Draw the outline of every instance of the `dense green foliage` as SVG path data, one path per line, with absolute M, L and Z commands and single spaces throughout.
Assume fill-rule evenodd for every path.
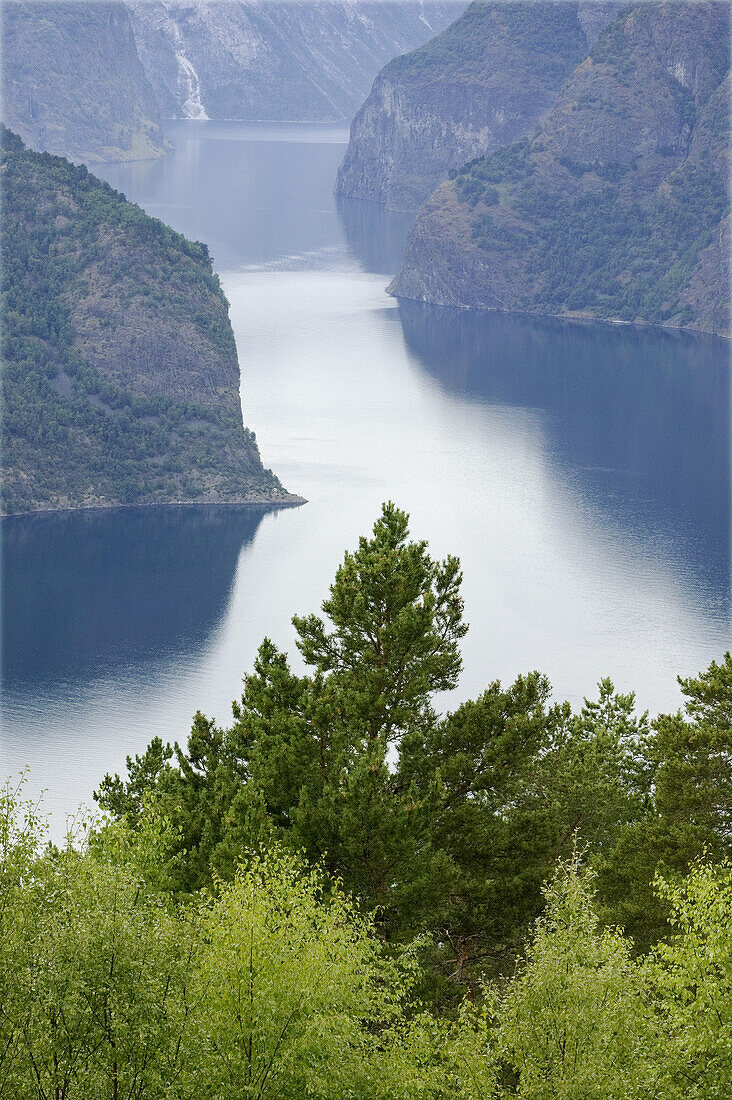
M 480 69 L 488 56 L 493 58 L 498 48 L 505 56 L 507 74 L 513 64 L 519 66 L 529 83 L 522 83 L 520 94 L 526 96 L 549 81 L 562 82 L 572 63 L 576 64 L 584 54 L 585 42 L 577 16 L 576 6 L 570 2 L 528 4 L 523 0 L 474 0 L 463 14 L 445 31 L 409 54 L 395 58 L 383 71 L 391 79 L 422 80 L 426 77 L 448 80 L 456 74 L 463 75 L 466 70 L 474 70 L 478 79 L 490 79 L 492 72 Z M 530 68 L 524 73 L 527 57 L 532 61 Z
M 291 858 L 275 851 L 235 875 L 232 882 L 178 904 L 166 889 L 172 836 L 164 822 L 150 814 L 135 832 L 120 824 L 82 831 L 62 849 L 42 850 L 43 832 L 34 813 L 6 791 L 0 806 L 0 1097 L 109 1098 L 323 1096 L 371 1096 L 370 1082 L 380 1058 L 378 1034 L 398 1022 L 413 963 L 385 958 L 370 928 L 343 893 Z
M 479 999 L 466 999 L 454 1016 L 428 1014 L 413 997 L 417 969 L 412 951 L 394 957 L 338 886 L 276 848 L 237 871 L 232 880 L 180 900 L 167 889 L 175 836 L 155 811 L 147 810 L 133 832 L 125 823 L 105 824 L 70 835 L 64 848 L 46 846 L 37 812 L 8 787 L 0 797 L 0 1096 L 11 1098 L 178 1100 L 315 1096 L 323 1100 L 488 1100 L 624 1100 L 632 1098 L 723 1100 L 731 1089 L 732 869 L 696 862 L 683 880 L 656 879 L 655 887 L 668 904 L 673 936 L 641 957 L 621 932 L 601 925 L 595 904 L 592 875 L 582 871 L 576 856 L 556 868 L 545 889 L 545 908 L 509 981 L 482 986 Z
M 732 658 L 684 685 L 688 714 L 648 719 L 635 713 L 633 696 L 618 694 L 608 680 L 599 684 L 599 696 L 576 713 L 566 704 L 552 702 L 547 678 L 532 672 L 507 687 L 493 682 L 482 695 L 442 718 L 433 710 L 434 693 L 456 684 L 460 666 L 458 643 L 464 632 L 458 562 L 432 562 L 423 543 L 409 542 L 406 515 L 388 504 L 369 538 L 343 560 L 323 609 L 327 617 L 294 618 L 307 675 L 293 672 L 286 655 L 265 639 L 227 730 L 198 713 L 187 746 L 165 746 L 158 739 L 128 765 L 128 779 L 106 776 L 98 796 L 103 808 L 133 823 L 141 819 L 146 799 L 153 796 L 181 834 L 175 888 L 185 892 L 207 885 L 216 874 L 228 879 L 246 853 L 276 842 L 318 864 L 354 895 L 388 943 L 405 945 L 423 935 L 421 994 L 435 1004 L 453 1004 L 467 989 L 476 992 L 485 976 L 505 974 L 542 907 L 542 888 L 551 869 L 578 845 L 598 875 L 598 894 L 605 918 L 623 925 L 643 948 L 667 932 L 666 911 L 650 886 L 659 865 L 680 873 L 707 851 L 716 861 L 732 855 L 726 830 L 732 803 L 728 765 Z M 708 695 L 725 703 L 699 710 Z
M 205 245 L 189 241 L 126 200 L 105 183 L 63 159 L 26 150 L 19 138 L 3 128 L 0 168 L 3 194 L 2 339 L 3 431 L 3 511 L 16 512 L 45 507 L 176 499 L 207 499 L 213 489 L 220 498 L 278 491 L 277 480 L 261 468 L 253 436 L 242 428 L 236 383 L 236 351 L 224 297 Z M 211 398 L 211 386 L 200 385 L 200 396 L 182 396 L 173 384 L 156 379 L 187 342 L 212 362 L 212 383 L 217 362 L 233 365 L 230 400 Z M 126 331 L 134 325 L 137 335 L 129 338 Z
M 47 845 L 38 812 L 9 787 L 0 798 L 0 1098 L 298 1098 L 604 1100 L 652 1098 L 722 1100 L 732 1088 L 732 851 L 732 654 L 682 684 L 686 711 L 649 721 L 606 681 L 578 713 L 550 701 L 549 683 L 533 672 L 506 689 L 497 683 L 444 718 L 433 707 L 434 694 L 458 682 L 463 624 L 458 561 L 432 561 L 424 543 L 410 541 L 406 515 L 390 504 L 355 552 L 346 554 L 319 616 L 294 618 L 307 675 L 293 673 L 285 655 L 265 640 L 226 731 L 198 713 L 186 749 L 154 742 L 128 765 L 128 779 L 106 777 L 97 796 L 110 817 L 79 826 L 63 848 Z

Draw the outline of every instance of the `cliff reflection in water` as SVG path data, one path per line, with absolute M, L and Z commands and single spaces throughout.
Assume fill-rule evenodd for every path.
M 146 508 L 17 517 L 3 521 L 2 600 L 2 673 L 5 693 L 28 686 L 32 690 L 64 681 L 117 673 L 143 659 L 171 659 L 206 641 L 225 613 L 241 549 L 253 540 L 266 508 L 203 507 L 150 507 Z
M 399 313 L 407 347 L 418 362 L 447 391 L 477 401 L 544 410 L 548 437 L 556 459 L 592 504 L 597 505 L 618 526 L 671 541 L 694 568 L 703 586 L 728 602 L 730 590 L 730 391 L 729 348 L 725 341 L 667 331 L 581 324 L 506 314 L 460 311 L 401 299 Z
M 339 218 L 350 252 L 361 265 L 365 272 L 385 275 L 391 278 L 401 268 L 408 231 L 414 220 L 414 214 L 388 210 L 378 203 L 335 195 L 335 203 Z

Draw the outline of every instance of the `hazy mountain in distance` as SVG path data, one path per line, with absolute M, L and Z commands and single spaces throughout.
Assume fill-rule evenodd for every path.
M 302 121 L 349 121 L 362 102 L 380 68 L 393 57 L 413 48 L 441 31 L 463 11 L 466 3 L 455 0 L 229 0 L 132 0 L 130 11 L 139 54 L 165 117 Z
M 169 148 L 160 130 L 158 103 L 139 60 L 126 6 L 117 2 L 50 2 L 46 0 L 4 0 L 0 15 L 2 22 L 2 120 L 30 146 L 92 165 L 100 162 L 151 159 L 163 155 Z

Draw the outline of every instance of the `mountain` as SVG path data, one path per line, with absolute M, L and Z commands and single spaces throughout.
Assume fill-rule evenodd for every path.
M 730 142 L 729 7 L 709 0 L 681 3 L 662 1 L 630 4 L 603 33 L 563 87 L 554 107 L 537 134 L 470 162 L 435 192 L 416 220 L 408 240 L 403 268 L 389 289 L 393 294 L 442 304 L 688 327 L 729 336 L 730 238 L 728 151 Z
M 619 4 L 587 2 L 476 0 L 451 27 L 412 53 L 392 60 L 378 75 L 370 95 L 353 121 L 348 149 L 338 175 L 336 193 L 381 202 L 391 209 L 416 210 L 448 173 L 470 159 L 531 133 L 553 105 L 561 86 L 587 51 L 603 24 L 611 19 Z
M 127 9 L 121 2 L 49 2 L 45 0 L 5 0 L 1 9 L 3 57 L 2 76 L 2 120 L 30 146 L 91 164 L 109 161 L 143 160 L 159 157 L 169 149 L 160 130 L 158 106 L 138 56 Z
M 168 117 L 257 120 L 330 121 L 350 119 L 363 100 L 379 68 L 395 54 L 412 49 L 447 26 L 466 6 L 458 0 L 265 0 L 135 0 L 129 5 L 139 53 L 163 112 Z
M 226 301 L 204 244 L 186 240 L 80 167 L 64 159 L 27 150 L 20 138 L 2 127 L 3 255 L 2 286 L 3 512 L 180 501 L 211 502 L 294 502 L 270 471 L 263 469 L 254 436 L 242 426 L 237 354 Z

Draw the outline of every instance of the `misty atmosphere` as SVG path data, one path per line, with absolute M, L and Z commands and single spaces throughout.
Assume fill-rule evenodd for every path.
M 0 1099 L 535 1100 L 722 1100 L 732 1093 L 732 453 L 730 386 L 730 5 L 714 0 L 2 0 L 2 397 L 0 795 Z

